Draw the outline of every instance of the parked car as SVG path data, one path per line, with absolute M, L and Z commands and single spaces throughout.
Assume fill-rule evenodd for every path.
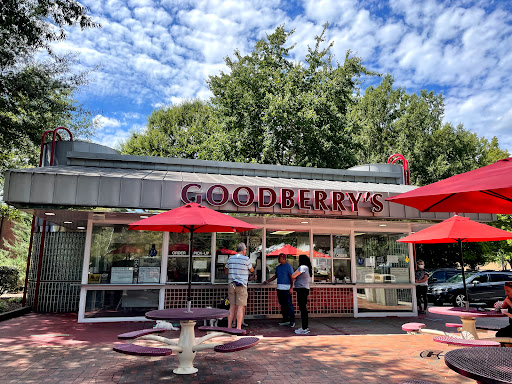
M 493 272 L 483 271 L 479 272 L 466 272 L 466 283 L 470 303 L 484 303 L 490 307 L 497 301 L 504 297 L 504 291 L 503 286 L 505 281 L 512 281 L 512 272 L 506 271 Z M 441 305 L 445 303 L 450 303 L 459 307 L 464 305 L 465 298 L 461 273 L 450 278 L 444 283 L 429 286 L 427 295 L 429 299 L 437 305 Z
M 444 283 L 450 278 L 462 272 L 461 271 L 460 269 L 452 268 L 440 268 L 427 273 L 429 273 L 428 285 L 431 286 L 442 283 Z

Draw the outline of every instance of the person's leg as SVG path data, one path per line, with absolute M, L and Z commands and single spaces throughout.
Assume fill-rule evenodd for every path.
M 288 291 L 282 290 L 277 290 L 277 295 L 281 310 L 282 318 L 282 322 L 289 322 L 290 320 L 289 315 L 288 317 L 287 305 L 286 292 Z
M 427 286 L 423 286 L 422 293 L 422 298 L 424 306 L 424 311 L 426 312 L 428 309 L 428 298 L 427 294 L 428 292 L 428 288 Z
M 421 288 L 418 284 L 416 287 L 416 292 L 417 308 L 418 312 L 421 312 Z
M 304 330 L 308 328 L 308 322 L 307 301 L 307 291 L 309 291 L 305 288 L 299 288 L 296 290 L 297 294 L 297 300 L 301 316 L 302 329 Z
M 509 325 L 505 327 L 498 330 L 495 336 L 496 337 L 512 337 L 512 325 Z
M 228 284 L 228 299 L 230 303 L 228 319 L 228 328 L 232 328 L 232 324 L 233 320 L 236 316 L 235 308 L 236 306 L 236 299 L 235 288 L 232 284 Z
M 293 305 L 292 296 L 288 290 L 285 291 L 286 306 L 286 310 L 288 318 L 290 321 L 290 325 L 293 325 L 295 322 L 295 311 Z
M 247 287 L 246 287 L 242 285 L 241 286 L 237 286 L 235 290 L 236 291 L 236 295 L 237 313 L 236 311 L 237 327 L 238 329 L 242 329 L 242 325 L 244 317 L 245 308 L 247 305 L 248 294 Z

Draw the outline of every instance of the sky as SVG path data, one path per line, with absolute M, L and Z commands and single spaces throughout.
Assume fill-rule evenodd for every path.
M 512 154 L 512 0 L 454 0 L 448 1 L 424 0 L 281 0 L 82 0 L 93 18 L 103 28 L 81 31 L 77 28 L 70 29 L 67 39 L 54 44 L 53 48 L 59 53 L 74 52 L 79 54 L 78 70 L 90 71 L 89 82 L 77 96 L 78 101 L 91 110 L 98 127 L 92 141 L 114 148 L 132 132 L 144 130 L 149 114 L 156 109 L 193 98 L 208 99 L 211 95 L 206 83 L 209 76 L 228 71 L 224 59 L 238 50 L 243 54 L 250 54 L 256 41 L 273 32 L 277 26 L 284 25 L 286 30 L 296 29 L 289 42 L 298 44 L 292 52 L 292 60 L 303 61 L 309 45 L 314 47 L 314 37 L 320 34 L 325 23 L 329 22 L 326 39 L 335 43 L 331 51 L 339 62 L 343 62 L 347 50 L 360 57 L 367 69 L 394 76 L 394 87 L 403 87 L 410 93 L 425 89 L 445 96 L 445 121 L 455 125 L 462 123 L 465 128 L 487 138 L 498 137 L 501 148 Z

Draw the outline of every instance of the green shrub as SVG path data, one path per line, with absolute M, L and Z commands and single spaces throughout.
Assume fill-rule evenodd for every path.
M 18 269 L 14 267 L 4 266 L 0 266 L 0 296 L 6 293 L 11 292 L 15 293 L 18 289 L 18 283 L 19 273 Z
M 11 303 L 21 303 L 22 301 L 22 297 L 12 297 L 11 299 L 10 297 L 8 301 Z
M 5 301 L 1 300 L 0 301 L 0 313 L 5 312 L 9 311 L 8 310 L 8 305 Z

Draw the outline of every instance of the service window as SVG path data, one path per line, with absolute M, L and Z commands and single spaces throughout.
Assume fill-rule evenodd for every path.
M 167 278 L 167 282 L 188 282 L 189 252 L 189 246 L 190 234 L 186 233 L 169 233 L 169 240 Z M 192 282 L 211 282 L 211 251 L 212 233 L 196 233 L 194 236 L 194 241 L 192 253 Z

